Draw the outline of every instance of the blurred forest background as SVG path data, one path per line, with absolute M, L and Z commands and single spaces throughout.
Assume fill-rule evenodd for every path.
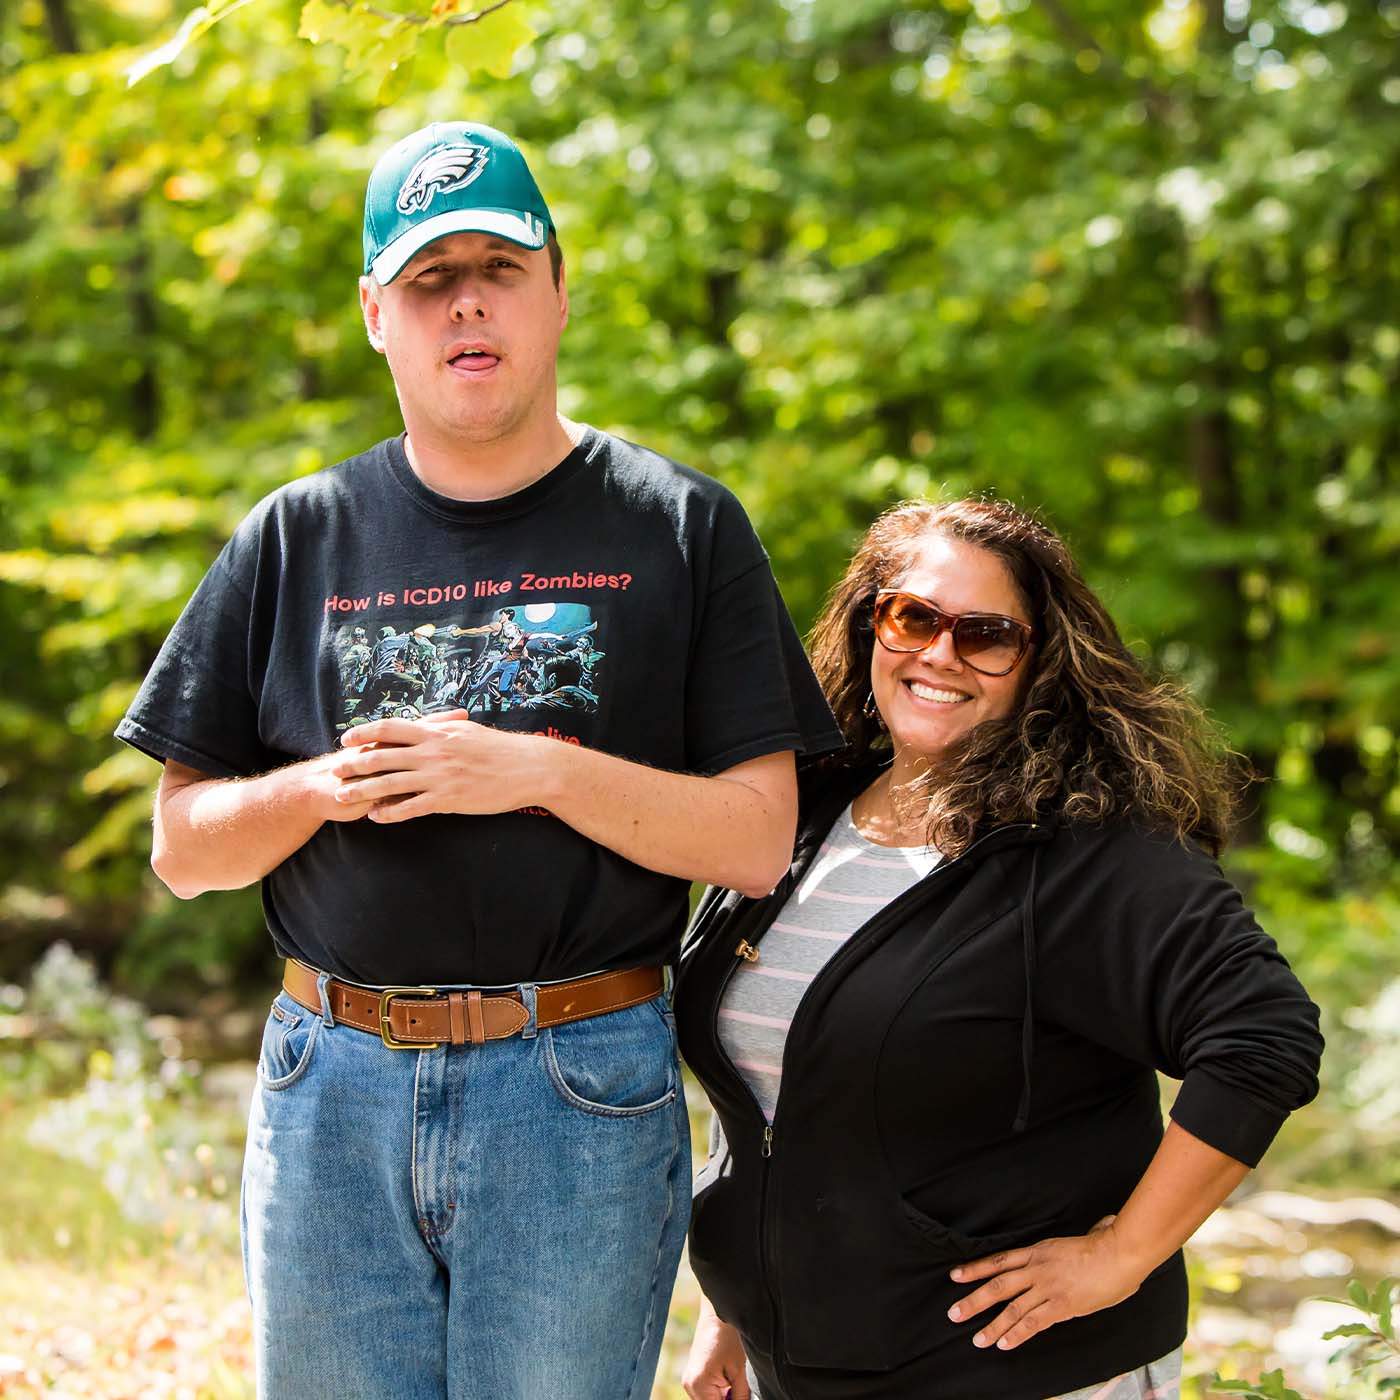
M 242 512 L 283 480 L 330 464 L 399 428 L 388 372 L 364 340 L 356 297 L 364 178 L 378 150 L 429 120 L 477 117 L 524 144 L 560 227 L 574 312 L 561 359 L 564 411 L 715 473 L 747 503 L 802 627 L 874 512 L 904 495 L 995 489 L 1063 529 L 1133 644 L 1210 706 L 1259 775 L 1230 867 L 1325 1009 L 1331 1050 L 1323 1099 L 1290 1127 L 1261 1179 L 1285 1203 L 1202 1251 L 1197 1285 L 1240 1325 L 1198 1318 L 1192 1375 L 1295 1359 L 1317 1394 L 1375 1395 L 1390 1295 L 1354 1299 L 1375 1329 L 1338 1363 L 1279 1342 L 1308 1292 L 1337 1291 L 1351 1273 L 1400 1273 L 1400 894 L 1393 863 L 1400 822 L 1400 496 L 1400 2 L 1345 0 L 510 0 L 480 17 L 455 0 L 217 0 L 188 16 L 169 0 L 9 0 L 0 19 L 0 659 L 0 1109 L 0 1148 L 0 1394 L 248 1395 L 236 1278 L 237 1089 L 218 1077 L 275 971 L 254 891 L 176 902 L 146 869 L 154 764 L 109 737 L 169 625 Z M 85 1268 L 123 1329 L 62 1312 L 63 1288 Z

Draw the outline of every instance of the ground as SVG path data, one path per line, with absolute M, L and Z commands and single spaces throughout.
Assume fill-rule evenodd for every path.
M 0 1153 L 7 1167 L 0 1179 L 0 1396 L 11 1400 L 252 1400 L 250 1327 L 236 1240 L 236 1123 L 252 1066 L 235 1064 L 204 1078 L 200 1113 L 180 1115 L 184 1136 L 104 1080 L 79 1112 L 71 1103 L 6 1113 L 0 1123 Z M 1278 1364 L 1306 1395 L 1336 1397 L 1368 1394 L 1338 1383 L 1327 1361 L 1339 1344 L 1322 1340 L 1322 1332 L 1356 1315 L 1313 1298 L 1342 1291 L 1346 1277 L 1400 1273 L 1400 1207 L 1383 1199 L 1323 1200 L 1302 1193 L 1265 1192 L 1245 1196 L 1208 1221 L 1190 1254 L 1196 1308 L 1188 1351 L 1186 1395 L 1205 1397 L 1212 1372 L 1251 1376 Z M 679 1381 L 699 1302 L 694 1278 L 682 1266 L 653 1400 L 684 1400 Z M 706 1142 L 708 1109 L 695 1085 L 690 1086 L 696 1143 Z

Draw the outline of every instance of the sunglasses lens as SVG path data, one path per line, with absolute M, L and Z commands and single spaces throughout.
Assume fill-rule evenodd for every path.
M 894 594 L 881 599 L 876 611 L 876 631 L 879 639 L 888 649 L 902 651 L 915 651 L 923 649 L 935 636 L 941 621 L 940 615 L 914 596 L 902 594 Z
M 954 642 L 959 656 L 975 668 L 992 673 L 999 673 L 1010 669 L 1018 659 L 1023 648 L 1023 634 L 1002 618 L 969 616 L 959 619 L 954 630 Z
M 975 670 L 993 676 L 1004 675 L 1013 669 L 1026 649 L 1028 639 L 1023 628 L 1010 619 L 991 614 L 983 615 L 973 614 L 950 618 L 918 596 L 904 593 L 888 593 L 878 600 L 874 615 L 876 637 L 888 650 L 900 652 L 924 651 L 951 623 L 953 647 L 958 657 Z

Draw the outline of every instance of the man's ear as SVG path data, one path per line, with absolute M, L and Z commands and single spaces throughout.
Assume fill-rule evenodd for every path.
M 359 281 L 360 302 L 368 340 L 372 347 L 379 353 L 384 354 L 385 348 L 382 330 L 382 289 L 372 276 L 362 276 Z
M 559 295 L 560 311 L 560 327 L 561 333 L 567 327 L 569 316 L 569 306 L 566 279 L 566 269 L 561 259 L 557 290 Z

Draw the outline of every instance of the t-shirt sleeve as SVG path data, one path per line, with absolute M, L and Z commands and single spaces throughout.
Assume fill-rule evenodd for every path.
M 791 751 L 811 755 L 841 748 L 844 741 L 811 668 L 759 541 L 735 502 L 724 525 L 729 536 L 716 551 L 718 579 L 704 599 L 692 645 L 686 690 L 686 766 L 689 771 L 709 775 L 770 752 Z
M 1035 922 L 1048 907 L 1056 911 L 1041 945 L 1046 996 L 1037 995 L 1036 1012 L 1130 1058 L 1183 1081 L 1172 1111 L 1173 1119 L 1195 1136 L 1246 1165 L 1255 1166 L 1289 1113 L 1315 1097 L 1322 1044 L 1317 1010 L 1272 939 L 1258 925 L 1235 887 L 1205 854 L 1170 840 L 1124 831 L 1106 840 L 1090 840 L 1043 884 Z
M 118 738 L 161 761 L 170 759 L 215 777 L 243 777 L 266 771 L 283 761 L 264 746 L 259 735 L 258 702 L 250 682 L 250 636 L 253 630 L 252 596 L 237 576 L 237 536 L 216 559 L 179 617 L 115 733 Z

